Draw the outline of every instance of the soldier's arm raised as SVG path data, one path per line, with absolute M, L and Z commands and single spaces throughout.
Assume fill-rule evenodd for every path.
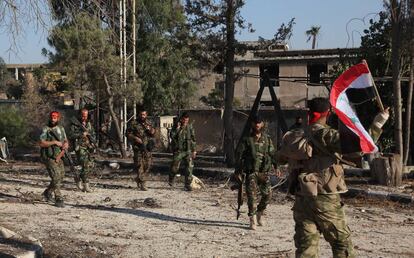
M 385 110 L 376 115 L 368 131 L 372 138 L 373 138 L 374 142 L 376 142 L 378 141 L 380 136 L 382 133 L 382 128 L 387 121 L 389 117 L 389 108 L 388 106 Z

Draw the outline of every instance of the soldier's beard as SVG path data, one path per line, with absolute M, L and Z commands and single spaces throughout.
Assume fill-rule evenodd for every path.
M 58 125 L 58 122 L 49 121 L 49 127 L 54 127 Z
M 260 134 L 262 131 L 262 129 L 253 128 L 253 133 L 256 135 Z

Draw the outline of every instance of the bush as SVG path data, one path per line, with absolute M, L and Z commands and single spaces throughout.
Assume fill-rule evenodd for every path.
M 28 142 L 28 129 L 26 121 L 25 121 L 23 112 L 15 107 L 8 107 L 0 109 L 0 138 L 5 137 L 10 144 L 14 147 L 22 147 L 27 146 Z

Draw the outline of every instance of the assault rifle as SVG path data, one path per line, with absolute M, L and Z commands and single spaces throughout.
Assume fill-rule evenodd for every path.
M 238 189 L 238 200 L 237 198 L 238 206 L 236 212 L 237 212 L 236 219 L 238 220 L 240 216 L 241 212 L 240 211 L 241 207 L 243 204 L 243 185 L 245 177 L 246 176 L 242 173 L 238 173 L 233 175 L 235 180 L 236 180 L 236 185 L 232 186 L 231 189 L 232 190 Z
M 89 134 L 89 129 L 85 127 L 82 123 L 80 123 L 77 119 L 73 118 L 72 120 L 71 118 L 72 123 L 83 130 L 83 132 L 87 132 L 88 134 L 86 136 L 88 140 L 92 147 L 92 148 L 96 149 L 97 148 L 97 144 L 95 139 Z
M 146 152 L 150 152 L 154 149 L 155 145 L 155 143 L 153 137 L 152 139 L 153 135 L 151 132 L 152 128 L 153 129 L 151 124 L 146 121 L 142 122 L 138 122 L 145 128 L 145 130 L 144 134 L 146 134 L 149 136 L 149 139 L 147 143 L 142 142 L 141 144 L 138 144 L 140 151 Z M 140 134 L 142 133 L 137 133 L 135 134 L 131 131 L 130 133 L 136 137 L 137 137 L 143 141 L 145 135 Z
M 56 160 L 61 160 L 59 159 L 65 158 L 69 164 L 70 170 L 73 174 L 75 179 L 75 183 L 79 181 L 79 176 L 75 169 L 73 161 L 68 152 L 62 148 L 61 149 L 60 147 L 61 151 L 56 158 Z M 53 130 L 51 130 L 49 131 L 51 135 L 56 141 L 60 141 L 56 134 Z

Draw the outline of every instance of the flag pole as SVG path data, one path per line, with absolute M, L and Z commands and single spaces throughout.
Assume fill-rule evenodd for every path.
M 385 110 L 382 102 L 377 88 L 373 77 L 372 78 L 372 73 L 371 73 L 368 65 L 365 59 L 363 59 L 362 62 L 363 63 L 366 65 L 368 70 L 370 74 L 371 81 L 372 81 L 375 94 L 375 98 L 379 107 L 381 111 L 381 112 Z

